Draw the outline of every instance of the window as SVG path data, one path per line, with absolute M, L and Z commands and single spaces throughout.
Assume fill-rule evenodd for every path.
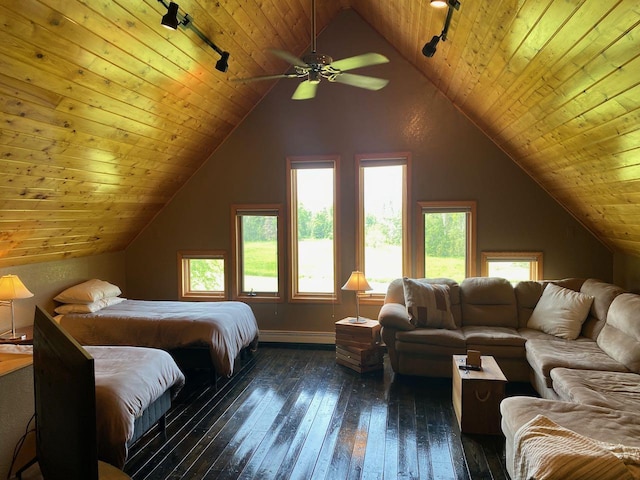
M 428 278 L 446 277 L 461 282 L 464 278 L 475 275 L 475 264 L 476 260 L 475 249 L 475 226 L 476 206 L 475 202 L 418 202 L 420 210 L 420 227 L 421 247 L 418 252 L 419 275 Z
M 481 257 L 481 261 L 482 267 L 481 272 L 482 276 L 497 277 L 501 277 L 507 279 L 514 285 L 520 281 L 533 280 L 543 280 L 543 256 L 542 252 L 482 252 Z
M 204 251 L 200 252 L 178 252 L 178 268 L 180 285 L 179 288 L 179 296 L 180 300 L 222 300 L 227 298 L 226 281 L 226 252 L 222 251 Z
M 336 299 L 337 286 L 336 275 L 338 261 L 337 250 L 337 231 L 338 219 L 336 186 L 339 157 L 296 157 L 287 159 L 287 193 L 289 220 L 289 239 L 291 263 L 290 270 L 290 300 L 307 301 L 311 300 L 332 301 Z
M 234 267 L 233 298 L 245 300 L 278 301 L 282 300 L 283 282 L 282 272 L 283 258 L 282 252 L 283 236 L 281 205 L 234 205 L 231 210 L 233 223 L 232 234 L 232 256 Z
M 383 298 L 389 284 L 393 279 L 401 277 L 410 271 L 409 262 L 409 240 L 410 236 L 407 210 L 408 200 L 407 182 L 410 157 L 408 153 L 377 155 L 356 155 L 358 174 L 358 202 L 357 261 L 356 270 L 363 270 L 373 290 L 369 294 L 370 299 L 378 300 Z

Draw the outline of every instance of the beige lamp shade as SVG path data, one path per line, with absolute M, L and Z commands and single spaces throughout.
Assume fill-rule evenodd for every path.
M 34 294 L 26 288 L 18 276 L 10 274 L 0 277 L 0 300 L 10 300 L 28 298 L 32 297 Z
M 353 291 L 368 291 L 373 289 L 369 284 L 364 275 L 362 271 L 353 271 L 350 276 L 346 283 L 342 286 L 342 290 Z

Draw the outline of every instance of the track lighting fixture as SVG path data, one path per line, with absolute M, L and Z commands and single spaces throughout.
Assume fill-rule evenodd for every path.
M 424 46 L 422 50 L 423 55 L 427 57 L 431 57 L 435 54 L 437 45 L 440 40 L 446 41 L 451 18 L 453 14 L 453 10 L 460 10 L 460 2 L 457 0 L 431 0 L 430 2 L 431 6 L 438 8 L 448 7 L 448 11 L 443 30 L 440 35 L 435 36 L 428 42 Z
M 181 21 L 178 17 L 178 13 L 179 5 L 172 1 L 168 3 L 164 0 L 157 0 L 169 11 L 162 17 L 161 24 L 167 28 L 175 30 L 181 25 L 186 28 L 189 28 L 217 53 L 222 57 L 216 62 L 215 69 L 221 72 L 226 72 L 228 69 L 229 52 L 224 51 L 203 34 L 193 23 L 192 19 L 187 12 L 183 15 Z
M 432 7 L 439 8 L 444 8 L 448 6 L 457 9 L 455 10 L 459 10 L 460 6 L 460 2 L 457 0 L 430 0 L 430 4 Z
M 161 24 L 167 28 L 171 29 L 176 30 L 180 23 L 177 18 L 178 9 L 179 5 L 171 1 L 168 7 L 168 12 L 162 17 Z
M 435 54 L 437 45 L 440 39 L 440 36 L 436 35 L 429 42 L 425 44 L 422 50 L 423 55 L 427 57 L 431 57 Z

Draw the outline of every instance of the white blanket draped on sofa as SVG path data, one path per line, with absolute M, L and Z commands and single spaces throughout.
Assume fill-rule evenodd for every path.
M 515 434 L 514 473 L 514 480 L 579 480 L 629 480 L 640 479 L 640 448 L 599 442 L 562 427 L 543 415 L 538 415 L 522 426 Z

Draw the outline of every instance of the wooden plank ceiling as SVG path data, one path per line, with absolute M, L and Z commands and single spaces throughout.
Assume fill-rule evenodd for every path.
M 189 12 L 198 28 L 231 54 L 229 74 L 221 74 L 212 67 L 220 57 L 188 30 L 176 32 L 161 28 L 159 22 L 166 9 L 157 0 L 0 0 L 0 95 L 2 106 L 0 149 L 0 267 L 123 250 L 272 86 L 274 82 L 232 83 L 229 79 L 284 72 L 288 65 L 266 52 L 269 46 L 301 54 L 310 43 L 311 0 L 180 0 L 180 13 Z M 447 42 L 441 42 L 435 56 L 428 60 L 420 54 L 423 44 L 442 29 L 445 11 L 429 7 L 427 0 L 317 0 L 317 28 L 325 27 L 341 9 L 353 8 L 410 61 L 532 177 L 613 250 L 640 257 L 640 3 L 636 0 L 461 0 L 462 7 L 453 17 Z

